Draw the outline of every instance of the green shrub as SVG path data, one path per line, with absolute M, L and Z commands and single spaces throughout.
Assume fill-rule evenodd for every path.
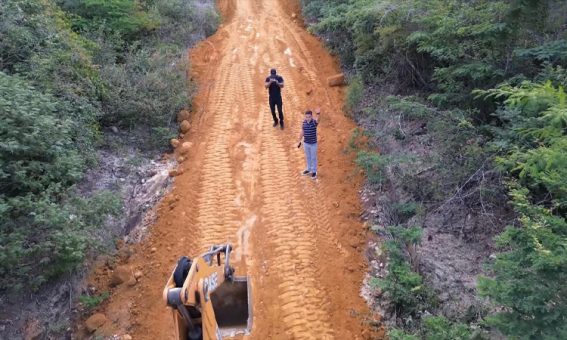
M 423 323 L 424 339 L 431 340 L 466 340 L 470 339 L 472 334 L 467 326 L 459 323 L 452 323 L 444 317 L 440 316 L 435 317 L 433 316 L 423 318 Z
M 511 192 L 512 202 L 520 216 L 520 227 L 511 226 L 497 238 L 497 245 L 502 251 L 491 266 L 495 278 L 480 278 L 478 283 L 480 294 L 489 297 L 504 307 L 502 311 L 486 318 L 486 322 L 512 338 L 533 339 L 562 339 L 567 335 L 567 288 L 565 284 L 567 280 L 567 222 L 564 217 L 554 216 L 549 210 L 533 204 L 529 202 L 528 190 L 512 183 Z
M 69 118 L 80 127 L 73 137 L 75 143 L 81 145 L 87 155 L 98 134 L 97 119 L 101 116 L 99 98 L 102 87 L 102 83 L 92 62 L 87 48 L 89 42 L 72 32 L 67 24 L 65 14 L 50 1 L 31 0 L 6 1 L 0 14 L 0 70 L 10 75 L 17 75 L 26 80 L 41 92 L 52 94 L 61 103 L 65 103 L 64 116 Z
M 166 138 L 171 136 L 172 131 L 176 130 L 176 113 L 181 109 L 189 105 L 188 93 L 185 75 L 187 65 L 182 60 L 182 52 L 174 48 L 162 50 L 139 49 L 126 54 L 124 64 L 120 65 L 115 64 L 104 67 L 100 72 L 108 83 L 108 89 L 103 99 L 104 114 L 103 125 L 117 125 L 132 129 L 141 127 L 147 130 L 147 134 L 152 137 L 145 140 L 144 144 L 153 146 L 166 144 Z
M 101 28 L 110 34 L 117 33 L 124 36 L 128 39 L 133 39 L 157 27 L 159 23 L 159 18 L 152 15 L 143 9 L 140 2 L 132 0 L 60 0 L 58 1 L 65 10 L 76 15 L 72 16 L 73 28 L 78 31 L 87 31 L 101 29 Z
M 557 1 L 503 1 L 423 0 L 402 1 L 394 0 L 368 0 L 334 1 L 304 0 L 303 4 L 304 14 L 312 23 L 311 30 L 323 36 L 329 48 L 339 56 L 346 67 L 355 70 L 365 83 L 376 83 L 392 85 L 404 92 L 413 88 L 423 89 L 433 93 L 428 98 L 439 106 L 473 106 L 479 104 L 474 101 L 471 91 L 477 88 L 487 89 L 495 86 L 507 77 L 522 73 L 533 77 L 540 71 L 534 64 L 546 62 L 564 66 L 567 62 L 564 57 L 565 41 L 561 20 L 553 20 L 554 16 L 559 17 L 567 12 L 567 6 L 557 4 Z M 490 116 L 480 111 L 479 120 L 491 120 Z
M 399 123 L 399 127 L 382 132 L 388 143 L 404 146 L 406 141 L 417 142 L 431 150 L 414 164 L 402 167 L 393 164 L 392 157 L 367 151 L 358 153 L 357 164 L 367 172 L 369 184 L 382 184 L 386 174 L 400 175 L 404 191 L 429 204 L 457 198 L 471 210 L 482 209 L 482 214 L 492 214 L 494 207 L 501 207 L 501 195 L 505 191 L 500 178 L 511 180 L 510 196 L 520 218 L 497 239 L 501 252 L 492 266 L 493 279 L 480 279 L 481 293 L 496 302 L 500 311 L 487 319 L 487 323 L 511 338 L 542 339 L 567 339 L 566 323 L 565 260 L 567 195 L 567 138 L 567 96 L 563 88 L 567 85 L 567 31 L 563 23 L 567 12 L 567 2 L 555 0 L 546 1 L 384 0 L 303 0 L 302 5 L 311 30 L 321 36 L 331 50 L 338 55 L 344 67 L 358 77 L 369 94 L 376 93 L 375 88 L 397 95 L 416 94 L 418 98 L 393 96 L 386 98 L 387 110 L 357 107 L 358 112 L 372 112 L 372 123 Z M 412 295 L 412 289 L 421 292 L 420 279 L 406 262 L 391 262 L 392 270 L 384 285 L 400 305 L 410 305 L 409 314 L 428 298 Z M 446 320 L 433 318 L 423 322 L 417 337 L 433 339 L 466 338 L 469 331 Z M 356 88 L 347 95 L 347 109 L 355 108 L 357 102 L 372 102 L 372 98 L 358 99 Z M 419 120 L 422 125 L 414 131 L 405 131 L 404 121 Z M 394 208 L 403 220 L 415 211 L 399 206 Z M 412 338 L 412 335 L 392 330 L 391 338 Z M 436 108 L 424 105 L 426 97 Z M 418 131 L 425 137 L 412 137 Z
M 400 222 L 404 222 L 408 220 L 414 216 L 420 214 L 423 209 L 422 205 L 416 202 L 410 202 L 412 201 L 404 203 L 398 203 L 394 204 L 393 208 Z
M 567 158 L 564 153 L 567 148 L 567 113 L 566 94 L 562 87 L 555 88 L 550 81 L 543 84 L 524 82 L 518 86 L 504 85 L 491 91 L 478 91 L 477 94 L 503 101 L 503 107 L 496 113 L 503 126 L 493 129 L 495 137 L 491 147 L 500 154 L 496 159 L 497 166 L 509 177 L 511 202 L 519 215 L 518 226 L 510 226 L 497 239 L 497 245 L 502 251 L 491 266 L 495 278 L 479 278 L 479 291 L 504 307 L 503 311 L 487 318 L 486 322 L 510 337 L 532 339 L 553 339 L 567 337 L 567 292 L 564 284 L 567 280 L 567 223 L 565 216 L 567 209 Z
M 0 185 L 3 189 L 0 195 L 0 288 L 27 286 L 37 288 L 46 280 L 73 269 L 84 257 L 90 243 L 87 230 L 101 223 L 101 217 L 108 213 L 117 211 L 117 201 L 107 195 L 96 197 L 90 200 L 73 198 L 69 188 L 80 180 L 90 157 L 89 143 L 76 143 L 82 131 L 89 131 L 90 126 L 81 126 L 81 122 L 76 120 L 71 104 L 42 93 L 22 80 L 0 72 L 0 110 L 3 114 L 3 122 L 0 126 Z
M 347 112 L 354 112 L 358 106 L 362 98 L 364 93 L 364 89 L 362 81 L 359 77 L 354 77 L 350 82 L 347 91 L 345 104 L 345 108 Z
M 120 210 L 120 200 L 114 195 L 107 193 L 101 193 L 89 199 L 78 198 L 62 193 L 54 195 L 52 190 L 40 194 L 12 197 L 0 197 L 0 205 L 2 212 L 0 221 L 0 290 L 28 287 L 36 289 L 50 279 L 72 270 L 83 261 L 88 251 L 97 245 L 91 237 L 108 214 L 117 214 Z
M 567 137 L 564 132 L 567 127 L 567 95 L 562 87 L 556 88 L 549 82 L 542 84 L 534 84 L 526 81 L 519 86 L 504 85 L 497 89 L 486 91 L 477 91 L 477 94 L 485 95 L 491 98 L 504 98 L 504 107 L 497 115 L 505 126 L 494 130 L 497 135 L 492 147 L 501 154 L 496 160 L 501 169 L 516 177 L 522 185 L 530 189 L 532 194 L 542 202 L 550 203 L 554 208 L 564 212 L 567 207 L 567 184 L 564 179 L 567 178 Z
M 459 323 L 453 323 L 441 316 L 429 316 L 424 318 L 421 326 L 416 332 L 418 335 L 409 334 L 399 329 L 394 328 L 389 330 L 388 334 L 391 340 L 415 340 L 419 339 L 434 340 L 468 340 L 472 338 L 472 334 L 470 330 L 466 325 Z
M 110 293 L 107 291 L 99 295 L 82 295 L 79 297 L 79 301 L 88 309 L 92 309 L 98 306 L 103 302 L 110 297 Z
M 37 289 L 46 281 L 73 270 L 97 244 L 98 229 L 108 215 L 119 213 L 121 199 L 104 191 L 88 198 L 79 198 L 74 186 L 81 180 L 85 169 L 96 165 L 95 150 L 102 140 L 101 125 L 115 124 L 148 134 L 133 141 L 141 147 L 154 148 L 166 145 L 165 141 L 176 131 L 175 114 L 180 108 L 190 106 L 188 96 L 194 89 L 186 81 L 186 48 L 206 33 L 210 35 L 219 22 L 212 5 L 179 0 L 151 1 L 119 0 L 106 1 L 92 0 L 0 0 L 0 216 L 0 289 L 29 287 Z
M 372 282 L 383 290 L 395 305 L 398 315 L 404 316 L 411 315 L 432 305 L 434 299 L 431 291 L 425 284 L 422 276 L 411 268 L 408 257 L 407 252 L 408 247 L 412 247 L 420 243 L 422 230 L 421 228 L 417 227 L 406 228 L 402 227 L 389 227 L 388 230 L 392 238 L 384 242 L 388 257 L 388 275 L 383 279 L 378 279 L 374 278 Z
M 86 165 L 86 161 L 82 153 L 86 154 L 91 153 L 90 149 L 80 150 L 76 144 L 74 137 L 83 129 L 88 131 L 89 127 L 81 127 L 73 118 L 74 114 L 70 105 L 49 95 L 45 95 L 18 78 L 9 76 L 0 71 L 0 110 L 3 115 L 0 127 L 0 185 L 2 189 L 2 196 L 9 197 L 31 194 L 38 194 L 53 189 L 55 194 L 79 180 Z
M 418 102 L 416 98 L 408 97 L 403 97 L 389 96 L 385 99 L 389 107 L 389 108 L 398 112 L 403 115 L 403 117 L 411 120 L 418 119 L 430 118 L 435 117 L 436 114 L 433 109 L 419 102 Z
M 197 35 L 201 34 L 205 36 L 212 35 L 216 30 L 220 22 L 220 17 L 213 6 L 208 7 L 203 3 L 197 4 L 193 1 L 169 0 L 156 1 L 155 10 L 160 18 L 160 24 L 156 33 L 161 43 L 173 44 L 183 49 L 191 44 Z
M 420 340 L 417 336 L 410 334 L 407 333 L 402 330 L 394 328 L 392 328 L 388 330 L 388 336 L 390 340 Z
M 389 162 L 388 158 L 377 153 L 368 151 L 359 151 L 356 160 L 356 164 L 365 172 L 368 182 L 373 185 L 381 185 L 385 179 L 384 174 L 384 168 Z

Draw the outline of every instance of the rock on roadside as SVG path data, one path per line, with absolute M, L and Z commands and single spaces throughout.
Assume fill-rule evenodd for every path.
M 101 313 L 95 313 L 85 321 L 85 325 L 88 331 L 91 333 L 95 331 L 102 326 L 108 321 L 105 315 Z
M 332 87 L 337 86 L 341 86 L 345 84 L 345 78 L 344 74 L 341 73 L 330 77 L 327 79 L 328 85 L 328 86 Z
M 186 110 L 181 110 L 177 115 L 177 121 L 180 122 L 190 119 L 191 115 L 190 111 Z
M 129 268 L 125 266 L 121 266 L 121 267 L 116 268 L 112 274 L 110 282 L 110 285 L 113 287 L 120 285 L 126 282 L 128 282 L 136 278 L 134 278 L 130 268 Z
M 169 171 L 169 176 L 172 177 L 176 177 L 182 175 L 184 173 L 183 169 L 173 169 Z
M 191 128 L 191 124 L 187 120 L 183 120 L 180 125 L 180 129 L 183 134 L 187 133 L 190 129 Z
M 188 153 L 192 146 L 192 143 L 190 142 L 185 142 L 180 146 L 179 151 L 181 155 L 183 155 L 187 153 Z

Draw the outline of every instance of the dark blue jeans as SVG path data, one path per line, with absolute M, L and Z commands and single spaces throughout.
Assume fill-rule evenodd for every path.
M 283 122 L 284 120 L 282 106 L 283 106 L 282 99 L 281 97 L 278 98 L 270 97 L 269 100 L 270 109 L 275 123 L 278 123 L 278 119 L 276 116 L 276 112 L 275 110 L 277 105 L 277 109 L 279 114 L 279 118 L 280 122 Z

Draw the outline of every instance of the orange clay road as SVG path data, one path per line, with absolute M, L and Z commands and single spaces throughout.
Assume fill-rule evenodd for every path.
M 183 255 L 196 256 L 212 245 L 229 242 L 235 246 L 233 262 L 237 275 L 248 275 L 251 281 L 254 319 L 251 339 L 367 339 L 372 336 L 367 323 L 369 310 L 359 294 L 366 266 L 364 255 L 366 233 L 359 219 L 361 209 L 358 196 L 361 178 L 346 150 L 350 135 L 355 126 L 342 112 L 344 91 L 338 87 L 328 87 L 326 78 L 340 72 L 336 61 L 325 49 L 320 41 L 308 33 L 295 13 L 299 13 L 298 1 L 282 0 L 222 0 L 217 3 L 225 21 L 216 34 L 193 49 L 191 54 L 192 76 L 199 86 L 190 130 L 181 142 L 192 142 L 192 147 L 179 167 L 184 172 L 175 178 L 172 190 L 157 207 L 157 219 L 145 241 L 130 248 L 131 256 L 122 257 L 122 263 L 144 273 L 139 283 L 132 287 L 125 284 L 113 289 L 111 297 L 100 309 L 110 321 L 100 331 L 107 335 L 128 333 L 135 339 L 173 339 L 172 316 L 162 300 L 162 289 L 178 258 Z M 297 146 L 303 110 L 322 107 L 319 135 L 319 178 L 316 182 L 299 174 L 304 168 L 304 153 Z M 264 81 L 273 66 L 285 79 L 283 94 L 286 129 L 273 128 Z M 99 266 L 89 281 L 103 290 L 108 290 L 109 270 Z

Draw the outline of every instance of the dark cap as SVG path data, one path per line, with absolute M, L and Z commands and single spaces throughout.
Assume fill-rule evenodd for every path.
M 273 68 L 273 69 L 270 70 L 270 72 L 273 76 L 274 75 L 278 72 L 275 71 L 277 70 Z

